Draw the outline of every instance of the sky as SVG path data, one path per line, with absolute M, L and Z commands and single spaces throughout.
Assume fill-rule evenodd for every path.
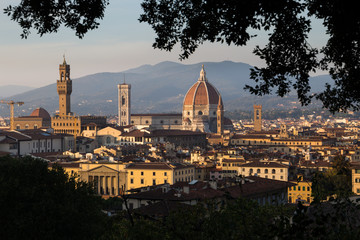
M 264 46 L 266 42 L 266 35 L 259 32 L 260 36 L 250 41 L 246 47 L 239 47 L 216 43 L 206 43 L 198 48 L 196 52 L 187 60 L 179 61 L 180 48 L 176 47 L 172 52 L 162 51 L 151 47 L 156 35 L 148 24 L 139 22 L 138 19 L 142 11 L 140 4 L 142 0 L 112 0 L 106 9 L 104 19 L 100 21 L 99 28 L 87 33 L 83 39 L 79 39 L 71 29 L 62 28 L 56 33 L 48 34 L 40 37 L 34 29 L 27 39 L 21 39 L 20 35 L 22 31 L 16 22 L 11 21 L 9 17 L 0 12 L 0 86 L 7 85 L 23 85 L 37 88 L 55 83 L 58 77 L 58 66 L 62 63 L 64 54 L 67 62 L 71 67 L 71 79 L 101 72 L 119 72 L 146 64 L 153 65 L 163 61 L 171 61 L 189 64 L 204 62 L 215 62 L 226 61 L 243 62 L 251 65 L 264 66 L 263 62 L 251 53 L 256 45 Z M 314 27 L 310 38 L 312 46 L 320 46 L 326 42 L 324 31 L 318 22 Z M 7 0 L 1 0 L 0 9 L 4 9 L 10 3 L 15 4 L 19 1 Z

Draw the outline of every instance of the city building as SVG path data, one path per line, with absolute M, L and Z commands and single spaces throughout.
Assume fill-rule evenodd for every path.
M 72 81 L 70 77 L 70 65 L 66 64 L 65 56 L 63 63 L 59 65 L 59 80 L 57 80 L 57 90 L 59 97 L 59 113 L 50 119 L 52 123 L 52 127 L 55 133 L 63 133 L 77 135 L 79 136 L 81 133 L 81 121 L 80 117 L 71 112 L 71 101 L 72 85 Z
M 224 117 L 224 105 L 220 94 L 216 88 L 208 81 L 204 67 L 203 65 L 200 72 L 200 76 L 195 84 L 193 84 L 187 92 L 184 98 L 183 105 L 182 114 L 173 113 L 143 114 L 131 114 L 131 119 L 130 124 L 155 130 L 163 129 L 166 130 L 182 130 L 208 132 L 222 134 L 225 129 L 234 129 L 230 119 Z M 119 87 L 119 112 L 123 105 L 126 110 L 125 112 L 130 112 L 130 105 L 125 104 L 131 100 L 125 97 L 130 95 L 131 88 L 121 84 Z M 119 120 L 122 116 L 123 112 L 119 116 Z M 121 96 L 120 95 L 124 96 L 124 100 Z
M 182 181 L 190 181 L 194 180 L 195 172 L 195 165 L 156 162 L 157 163 L 133 163 L 127 166 L 126 169 L 128 173 L 127 185 L 129 190 L 143 187 L 148 186 L 157 185 L 166 183 L 171 184 Z
M 291 203 L 296 203 L 300 202 L 305 205 L 311 205 L 309 204 L 313 201 L 312 192 L 312 182 L 308 180 L 304 179 L 304 176 L 299 174 L 296 180 L 294 181 L 289 181 L 297 185 L 289 187 L 288 192 L 288 202 Z
M 40 108 L 35 109 L 30 115 L 31 116 L 26 116 L 14 117 L 14 125 L 16 130 L 25 129 L 34 129 L 47 128 L 51 127 L 51 118 L 49 114 L 45 109 L 40 107 Z
M 279 163 L 272 161 L 262 160 L 259 161 L 253 161 L 248 163 L 242 164 L 239 168 L 238 166 L 239 175 L 246 176 L 257 176 L 262 178 L 266 178 L 283 181 L 288 181 L 288 172 L 289 166 Z
M 80 168 L 79 172 L 80 180 L 94 184 L 94 188 L 96 193 L 105 197 L 118 196 L 125 193 L 127 189 L 127 182 L 126 184 L 127 173 L 125 169 L 126 164 L 118 163 L 80 163 Z

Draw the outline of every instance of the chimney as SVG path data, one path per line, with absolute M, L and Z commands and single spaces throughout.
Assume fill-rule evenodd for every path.
M 185 194 L 189 194 L 190 191 L 189 186 L 183 186 L 183 191 Z

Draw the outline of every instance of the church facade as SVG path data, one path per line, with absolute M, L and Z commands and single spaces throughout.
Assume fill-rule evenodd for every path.
M 222 134 L 224 129 L 229 129 L 233 127 L 231 120 L 224 117 L 224 108 L 221 96 L 217 89 L 208 81 L 204 67 L 203 65 L 198 80 L 190 88 L 187 92 L 184 98 L 182 113 L 178 114 L 168 114 L 164 113 L 158 114 L 131 114 L 130 124 L 149 128 L 151 130 L 161 129 L 174 130 L 186 130 Z M 120 112 L 120 107 L 122 107 L 122 101 L 119 93 L 119 120 L 123 117 Z M 125 99 L 129 102 L 128 106 L 130 106 L 131 99 Z M 129 92 L 126 96 L 130 96 Z M 130 110 L 126 110 L 126 112 L 130 112 Z

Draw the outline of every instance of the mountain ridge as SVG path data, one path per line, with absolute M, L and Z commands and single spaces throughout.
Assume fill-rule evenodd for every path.
M 204 65 L 208 81 L 218 89 L 222 96 L 225 105 L 225 109 L 230 110 L 234 109 L 251 108 L 250 100 L 256 103 L 261 103 L 263 100 L 244 91 L 243 88 L 246 84 L 254 85 L 254 83 L 249 77 L 251 65 L 245 63 L 228 61 L 214 62 L 205 62 L 190 64 L 183 64 L 169 61 L 165 61 L 152 65 L 147 64 L 120 72 L 103 72 L 91 74 L 73 79 L 73 91 L 71 97 L 71 110 L 79 115 L 85 115 L 89 114 L 100 115 L 113 115 L 117 114 L 117 85 L 123 82 L 125 77 L 125 82 L 131 84 L 132 110 L 133 113 L 165 112 L 181 112 L 183 98 L 189 88 L 197 81 L 202 65 Z M 29 115 L 32 111 L 38 107 L 44 107 L 52 116 L 58 108 L 58 96 L 56 88 L 56 72 L 54 75 L 54 83 L 52 84 L 11 96 L 12 100 L 25 101 L 24 105 L 15 109 L 15 115 Z M 330 80 L 330 76 L 325 75 L 315 77 L 311 78 L 311 83 L 315 86 L 314 91 L 318 91 L 320 87 Z M 0 116 L 9 116 L 8 110 L 5 107 L 0 105 Z M 274 102 L 274 107 L 281 107 L 279 102 L 287 100 L 283 100 L 279 99 Z M 269 101 L 270 97 L 265 101 Z

